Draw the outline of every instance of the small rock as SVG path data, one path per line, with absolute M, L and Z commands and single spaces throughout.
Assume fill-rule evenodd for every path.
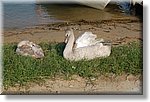
M 103 31 L 108 33 L 109 32 L 111 31 L 107 30 L 103 30 Z
M 23 40 L 25 41 L 20 41 L 22 42 L 18 43 L 16 51 L 17 54 L 24 56 L 30 56 L 34 58 L 40 58 L 44 57 L 44 53 L 41 47 L 38 45 L 34 43 L 27 40 Z
M 57 94 L 60 94 L 60 91 L 56 91 Z
M 77 75 L 73 75 L 70 77 L 74 80 L 79 81 L 77 82 L 82 82 L 83 80 L 83 78 Z
M 130 81 L 134 81 L 136 79 L 135 76 L 134 76 L 131 74 L 127 76 L 127 80 Z
M 74 85 L 69 85 L 70 88 L 74 87 L 72 86 Z
M 93 81 L 97 79 L 93 77 L 92 77 L 90 78 L 92 82 Z

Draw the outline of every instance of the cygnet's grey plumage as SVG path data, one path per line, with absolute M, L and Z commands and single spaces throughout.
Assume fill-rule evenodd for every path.
M 16 53 L 20 55 L 26 56 L 30 56 L 36 58 L 40 58 L 44 57 L 44 53 L 41 47 L 38 45 L 34 43 L 27 40 L 25 40 L 20 42 L 19 42 L 17 46 Z

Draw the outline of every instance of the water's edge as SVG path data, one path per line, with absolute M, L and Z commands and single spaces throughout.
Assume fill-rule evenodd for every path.
M 103 10 L 99 10 L 84 6 L 73 4 L 7 4 L 7 3 L 3 5 L 4 11 L 3 17 L 4 19 L 4 29 L 10 29 L 21 28 L 30 27 L 43 24 L 48 24 L 57 22 L 72 21 L 86 20 L 88 21 L 95 20 L 93 21 L 102 20 L 106 20 L 116 18 L 120 18 L 128 16 L 130 17 L 132 15 L 128 15 L 122 12 L 117 5 L 109 5 Z

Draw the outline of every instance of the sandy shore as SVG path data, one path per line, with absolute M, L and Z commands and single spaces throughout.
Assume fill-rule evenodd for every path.
M 61 23 L 52 24 L 46 25 L 36 26 L 31 28 L 19 29 L 4 30 L 4 32 L 2 36 L 4 39 L 4 44 L 7 43 L 17 43 L 23 40 L 30 40 L 36 43 L 47 42 L 62 42 L 64 41 L 65 31 L 67 28 L 68 27 L 72 27 L 74 30 L 75 36 L 76 38 L 80 35 L 84 33 L 86 31 L 90 31 L 97 35 L 99 37 L 97 38 L 102 38 L 107 41 L 110 41 L 115 44 L 116 43 L 120 44 L 121 43 L 126 43 L 132 41 L 138 40 L 142 40 L 142 24 L 139 19 L 135 18 L 129 19 L 116 19 L 112 20 L 94 21 L 87 21 L 83 20 L 75 22 Z
M 112 42 L 113 45 L 125 44 L 130 42 L 137 41 L 141 41 L 143 40 L 142 35 L 143 37 L 142 31 L 143 25 L 141 21 L 139 19 L 135 18 L 130 19 L 126 18 L 128 19 L 115 19 L 111 20 L 95 21 L 87 21 L 83 20 L 75 22 L 60 23 L 44 25 L 37 26 L 30 28 L 20 29 L 4 30 L 2 37 L 4 38 L 4 44 L 11 43 L 17 43 L 23 40 L 28 40 L 32 41 L 36 43 L 47 42 L 45 43 L 52 42 L 62 42 L 64 41 L 65 31 L 68 27 L 72 27 L 74 30 L 75 36 L 76 38 L 81 34 L 86 31 L 90 31 L 97 35 L 99 39 L 100 38 L 103 38 L 104 40 Z M 21 94 L 34 94 L 38 93 L 40 94 L 44 93 L 51 94 L 75 93 L 84 94 L 91 94 L 98 93 L 102 94 L 104 93 L 108 94 L 112 93 L 119 94 L 119 93 L 126 94 L 142 94 L 142 82 L 140 78 L 136 76 L 130 76 L 124 75 L 126 76 L 119 76 L 114 78 L 112 77 L 110 78 L 102 76 L 96 79 L 91 79 L 90 81 L 84 78 L 82 78 L 78 76 L 73 76 L 73 80 L 66 80 L 59 78 L 54 80 L 50 79 L 46 79 L 44 83 L 40 84 L 34 83 L 30 83 L 26 86 L 22 86 L 8 87 L 10 88 L 4 90 L 4 94 Z

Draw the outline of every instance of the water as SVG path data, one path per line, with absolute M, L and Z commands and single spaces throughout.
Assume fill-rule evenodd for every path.
M 3 14 L 4 22 L 4 28 L 21 28 L 33 26 L 41 24 L 45 24 L 55 22 L 59 22 L 59 20 L 58 20 L 53 17 L 52 17 L 45 12 L 44 9 L 40 8 L 35 4 L 4 4 L 4 16 Z
M 7 3 L 3 5 L 4 11 L 4 16 L 3 14 L 4 22 L 4 29 L 16 28 L 20 28 L 31 27 L 36 25 L 52 23 L 58 22 L 71 21 L 76 21 L 84 19 L 85 20 L 102 20 L 116 18 L 120 18 L 126 16 L 130 16 L 125 14 L 124 14 L 118 9 L 120 8 L 116 6 L 118 5 L 109 5 L 103 10 L 99 10 L 84 6 L 72 4 L 63 5 L 61 4 L 44 4 L 40 5 L 32 4 L 9 4 Z

